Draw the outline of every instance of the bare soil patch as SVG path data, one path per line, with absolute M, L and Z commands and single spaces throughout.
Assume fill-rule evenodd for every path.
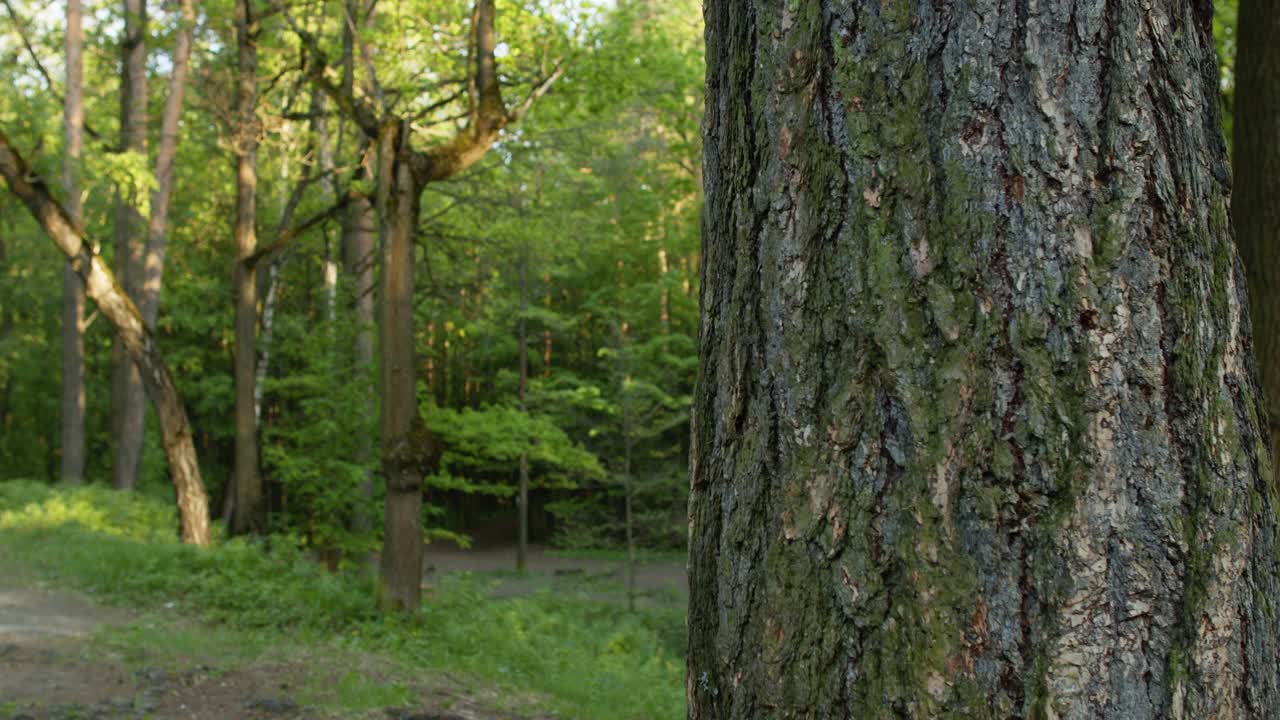
M 171 648 L 136 649 L 129 658 L 101 638 L 144 622 L 149 629 L 146 637 L 163 639 L 167 627 L 177 636 L 199 625 L 178 617 L 161 623 L 121 609 L 106 607 L 76 593 L 24 586 L 15 578 L 0 577 L 0 720 L 191 720 L 339 718 L 389 718 L 393 720 L 533 720 L 501 709 L 512 701 L 493 691 L 478 690 L 457 679 L 441 673 L 408 673 L 382 658 L 350 654 L 321 657 L 316 649 L 275 648 L 252 660 L 237 660 L 224 653 L 185 652 Z M 383 687 L 398 687 L 404 701 L 387 707 L 345 708 L 337 688 L 346 681 L 375 691 Z M 217 634 L 216 628 L 200 628 L 201 632 Z

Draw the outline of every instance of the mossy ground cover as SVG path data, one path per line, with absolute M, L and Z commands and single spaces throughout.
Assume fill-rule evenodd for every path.
M 505 691 L 537 706 L 536 710 L 573 718 L 659 719 L 683 717 L 683 605 L 675 602 L 632 613 L 614 603 L 596 601 L 570 586 L 550 588 L 522 597 L 497 599 L 490 594 L 491 578 L 465 573 L 446 575 L 426 592 L 422 613 L 412 618 L 380 616 L 373 607 L 371 581 L 355 573 L 329 574 L 284 539 L 256 543 L 220 540 L 205 550 L 176 543 L 173 507 L 161 498 L 116 493 L 95 487 L 56 490 L 37 482 L 0 481 L 0 563 L 144 613 L 166 613 L 213 624 L 233 640 L 238 634 L 275 647 L 294 648 L 302 656 L 329 648 L 378 655 L 405 672 L 428 670 L 445 672 Z M 343 680 L 349 692 L 336 693 L 341 702 L 376 704 L 405 695 L 396 683 L 367 681 L 356 674 Z M 178 641 L 207 646 L 207 634 L 153 637 L 144 626 L 106 638 L 123 649 Z

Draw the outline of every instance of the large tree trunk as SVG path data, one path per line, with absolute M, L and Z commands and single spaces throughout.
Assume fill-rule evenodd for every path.
M 61 457 L 60 478 L 63 483 L 78 484 L 83 483 L 86 454 L 85 445 L 85 417 L 86 405 L 84 345 L 84 320 L 85 300 L 83 283 L 68 261 L 63 270 L 61 429 Z M 66 71 L 64 110 L 64 151 L 63 184 L 70 221 L 75 226 L 82 225 L 80 192 L 78 179 L 83 141 L 84 110 L 82 88 L 83 65 L 82 54 L 83 44 L 81 4 L 79 0 L 68 0 L 66 10 L 65 49 Z
M 189 422 L 172 376 L 138 310 L 124 293 L 102 259 L 82 237 L 81 232 L 63 209 L 59 207 L 44 184 L 12 147 L 6 137 L 0 132 L 0 174 L 71 263 L 100 312 L 112 325 L 130 360 L 140 367 L 144 386 L 158 417 L 170 473 L 175 486 L 181 537 L 187 544 L 206 545 L 209 541 L 209 522 L 206 493 L 201 479 Z
M 422 508 L 422 480 L 427 467 L 428 443 L 416 402 L 415 339 L 413 316 L 413 300 L 416 228 L 419 214 L 419 188 L 409 169 L 406 131 L 409 123 L 387 122 L 378 143 L 379 179 L 378 210 L 384 221 L 382 277 L 381 356 L 382 407 L 381 412 L 382 466 L 386 483 L 384 542 L 381 558 L 379 602 L 385 609 L 414 612 L 419 608 L 423 551 Z
M 1232 242 L 1209 5 L 1182 0 L 1001 3 L 709 0 L 701 373 L 694 403 L 690 512 L 689 718 L 1280 718 L 1277 503 L 1248 328 L 1244 282 Z
M 137 482 L 144 447 L 145 401 L 144 391 L 138 369 L 129 358 L 121 337 L 117 335 L 113 345 L 112 408 L 112 429 L 115 439 L 115 452 L 113 468 L 113 485 L 118 489 L 131 489 Z M 120 144 L 122 150 L 145 153 L 147 131 L 146 0 L 124 0 L 125 29 L 122 45 Z M 117 192 L 115 215 L 115 261 L 122 290 L 132 299 L 140 296 L 145 248 L 143 239 L 144 223 L 138 208 L 137 198 L 126 192 Z
M 417 410 L 414 354 L 413 287 L 414 239 L 419 218 L 420 194 L 427 183 L 444 180 L 466 170 L 485 155 L 507 125 L 516 121 L 563 73 L 560 65 L 538 84 L 519 108 L 509 111 L 502 98 L 496 60 L 495 0 L 476 0 L 472 36 L 473 81 L 470 85 L 471 102 L 466 126 L 446 142 L 416 152 L 407 138 L 411 123 L 353 96 L 351 69 L 344 69 L 344 88 L 326 79 L 324 58 L 313 37 L 294 25 L 315 60 L 308 68 L 311 79 L 328 94 L 377 146 L 377 210 L 383 250 L 381 338 L 381 426 L 382 462 L 387 488 L 384 541 L 381 559 L 380 602 L 386 608 L 415 612 L 419 608 L 422 552 L 421 498 L 423 475 L 438 461 L 439 441 L 424 426 Z M 349 39 L 346 55 L 351 56 Z
M 1234 127 L 1234 194 L 1232 211 L 1237 240 L 1247 273 L 1256 350 L 1269 419 L 1273 455 L 1280 450 L 1280 41 L 1280 3 L 1276 0 L 1241 0 L 1239 10 Z
M 235 492 L 232 525 L 233 533 L 263 532 L 267 527 L 259 464 L 255 410 L 255 383 L 257 307 L 256 264 L 248 261 L 256 249 L 255 233 L 258 129 L 256 114 L 257 90 L 256 22 L 251 9 L 252 0 L 236 0 L 236 17 L 238 48 L 238 76 L 237 99 L 239 122 L 237 142 L 237 214 L 234 232 L 235 351 L 234 364 L 235 408 L 234 486 Z

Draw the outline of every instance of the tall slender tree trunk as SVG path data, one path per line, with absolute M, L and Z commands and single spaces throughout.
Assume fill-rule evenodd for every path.
M 1279 518 L 1265 419 L 1248 330 L 1247 297 L 1228 216 L 1230 176 L 1221 131 L 1210 5 L 1179 0 L 1039 3 L 709 0 L 706 7 L 708 64 L 699 385 L 695 393 L 691 471 L 688 689 L 690 718 L 885 718 L 1256 719 L 1280 717 Z
M 622 404 L 623 421 L 624 463 L 623 469 L 624 497 L 624 522 L 627 551 L 627 588 L 628 610 L 635 612 L 637 551 L 634 528 L 634 481 L 633 474 L 634 428 L 628 400 L 624 396 Z
M 63 269 L 61 436 L 61 481 L 70 484 L 83 483 L 86 454 L 85 422 L 86 402 L 84 344 L 84 320 L 85 300 L 83 283 L 68 260 Z M 66 72 L 64 110 L 64 148 L 63 184 L 66 207 L 71 223 L 76 226 L 82 226 L 81 198 L 78 178 L 83 142 L 84 112 L 82 86 L 83 64 L 82 55 L 83 41 L 81 4 L 79 0 L 67 0 L 65 48 Z
M 523 414 L 526 410 L 526 396 L 528 380 L 528 338 L 527 325 L 528 303 L 528 276 L 529 250 L 527 243 L 522 250 L 519 270 L 520 280 L 520 314 L 518 326 L 519 352 L 519 376 L 518 397 L 519 409 Z M 528 450 L 521 452 L 519 459 L 518 478 L 518 522 L 517 571 L 523 574 L 526 570 L 529 532 L 529 512 L 528 508 L 529 488 L 529 463 Z
M 1232 211 L 1237 240 L 1248 276 L 1254 340 L 1268 413 L 1273 456 L 1280 451 L 1280 200 L 1280 101 L 1280 3 L 1275 0 L 1240 0 L 1238 19 L 1234 129 L 1234 162 L 1235 178 Z
M 543 333 L 543 341 L 542 358 L 543 364 L 542 375 L 545 379 L 550 377 L 551 369 L 553 342 L 551 331 L 549 327 L 545 327 Z M 552 291 L 551 277 L 550 273 L 545 273 L 543 277 L 546 288 L 544 299 L 545 308 L 549 311 L 552 309 L 552 301 L 551 297 Z
M 137 482 L 144 446 L 145 396 L 138 370 L 130 359 L 118 334 L 113 344 L 112 409 L 112 430 L 116 441 L 113 468 L 113 486 L 118 489 L 131 489 Z M 122 43 L 122 82 L 121 87 L 120 146 L 123 151 L 146 153 L 147 107 L 146 37 L 147 10 L 145 0 L 124 0 L 125 31 Z M 144 232 L 145 226 L 132 190 L 117 191 L 115 215 L 115 262 L 121 287 L 130 299 L 140 298 L 145 250 Z
M 239 121 L 237 144 L 237 215 L 234 233 L 235 255 L 234 280 L 235 302 L 235 346 L 234 373 L 235 395 L 234 501 L 232 528 L 236 534 L 263 532 L 266 528 L 266 516 L 259 465 L 255 407 L 257 296 L 255 265 L 247 261 L 256 249 L 256 205 L 258 125 L 256 113 L 257 95 L 257 22 L 253 13 L 252 0 L 236 0 L 236 19 L 238 46 L 238 75 L 237 98 Z
M 370 417 L 377 412 L 377 391 L 370 372 L 375 363 L 377 319 L 374 308 L 376 293 L 375 280 L 377 219 L 372 202 L 363 194 L 352 199 L 343 226 L 342 255 L 345 275 L 353 281 L 355 333 L 352 348 L 354 381 L 363 387 L 366 417 Z M 354 98 L 354 35 L 357 24 L 370 22 L 371 18 L 361 18 L 359 0 L 345 0 L 342 41 L 343 53 L 341 64 L 343 93 Z M 357 440 L 355 460 L 363 466 L 368 465 L 374 456 L 375 442 L 366 435 Z M 373 518 L 363 509 L 354 516 L 354 529 L 367 534 L 373 527 Z M 368 472 L 360 489 L 366 501 L 372 501 L 374 494 L 374 473 Z M 372 552 L 367 558 L 369 570 L 374 569 Z M 359 153 L 362 157 L 367 146 L 362 141 Z M 371 502 L 366 502 L 360 507 L 367 508 Z
M 85 285 L 87 295 L 115 330 L 130 359 L 140 367 L 145 389 L 158 417 L 170 474 L 175 486 L 181 539 L 188 544 L 205 545 L 209 543 L 209 520 L 206 493 L 201 479 L 190 425 L 172 376 L 139 312 L 90 243 L 84 241 L 81 231 L 53 198 L 48 189 L 0 131 L 0 174 L 67 258 Z
M 182 0 L 179 4 L 179 26 L 172 56 L 172 69 L 162 116 L 156 163 L 156 188 L 151 198 L 142 275 L 140 285 L 139 308 L 148 327 L 154 329 L 158 314 L 166 252 L 168 216 L 173 189 L 177 151 L 195 20 L 193 0 Z
M 375 282 L 377 221 L 373 205 L 367 197 L 360 195 L 351 200 L 346 221 L 343 254 L 345 273 L 353 281 L 355 333 L 352 344 L 354 381 L 360 384 L 363 389 L 366 417 L 372 417 L 377 411 L 377 393 L 370 372 L 375 365 L 377 343 L 376 334 L 375 300 L 377 293 Z M 371 437 L 363 436 L 357 439 L 356 460 L 363 465 L 368 464 L 374 456 L 375 443 Z M 367 531 L 373 528 L 373 519 L 363 512 L 356 515 L 355 521 L 357 530 Z M 371 500 L 374 495 L 373 477 L 371 473 L 362 485 L 362 495 Z
M 325 97 L 318 89 L 312 89 L 311 110 L 312 116 L 311 127 L 316 144 L 319 170 L 325 175 L 324 186 L 336 201 L 340 200 L 342 192 L 335 174 L 333 152 L 330 142 L 327 119 L 325 115 Z M 341 249 L 326 241 L 322 269 L 322 285 L 326 322 L 333 323 L 337 318 L 337 300 L 338 270 L 341 259 Z
M 261 324 L 261 336 L 258 342 L 260 353 L 255 369 L 255 377 L 253 390 L 254 402 L 254 416 L 255 428 L 261 427 L 261 416 L 265 384 L 270 366 L 273 343 L 274 319 L 279 289 L 279 273 L 282 259 L 278 258 L 269 262 L 265 296 L 262 303 Z
M 671 314 L 670 291 L 668 283 L 669 267 L 668 254 L 666 248 L 660 244 L 658 252 L 659 268 L 659 286 L 660 290 L 659 309 L 660 328 L 663 335 L 670 335 L 671 329 Z M 661 233 L 665 235 L 665 230 Z

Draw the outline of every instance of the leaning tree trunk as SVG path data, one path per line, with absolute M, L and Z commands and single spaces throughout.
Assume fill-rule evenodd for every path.
M 693 422 L 688 680 L 689 718 L 1272 718 L 1280 716 L 1277 503 L 1248 328 L 1244 281 L 1233 247 L 1209 5 L 1182 0 L 1001 3 L 709 0 L 701 371 Z
M 1241 0 L 1239 10 L 1234 129 L 1234 164 L 1235 176 L 1232 212 L 1237 239 L 1247 274 L 1256 351 L 1268 411 L 1273 455 L 1280 449 L 1280 41 L 1280 3 L 1276 0 Z
M 186 413 L 172 376 L 138 310 L 123 292 L 104 261 L 62 208 L 58 205 L 45 185 L 13 148 L 6 137 L 0 132 L 0 174 L 69 261 L 85 285 L 87 295 L 112 326 L 127 354 L 127 359 L 139 367 L 143 384 L 158 417 L 170 474 L 175 486 L 182 541 L 190 544 L 207 545 L 209 541 L 209 522 L 206 493 L 201 479 L 191 430 Z
M 68 260 L 63 270 L 61 428 L 61 457 L 60 478 L 63 483 L 78 484 L 83 483 L 86 455 L 85 422 L 86 404 L 84 338 L 84 320 L 85 300 L 83 283 Z M 63 183 L 67 211 L 73 225 L 81 225 L 81 201 L 78 178 L 83 140 L 84 109 L 82 88 L 83 58 L 82 14 L 80 0 L 68 0 L 66 9 L 65 48 L 66 72 L 64 109 L 64 133 L 65 137 Z
M 144 447 L 145 409 L 144 390 L 138 369 L 130 359 L 121 337 L 117 335 L 113 344 L 111 416 L 115 447 L 113 467 L 113 485 L 118 489 L 131 489 L 137 482 Z M 146 0 L 124 0 L 125 31 L 122 41 L 122 64 L 120 137 L 122 150 L 145 155 L 147 134 Z M 145 248 L 143 239 L 144 223 L 131 189 L 117 191 L 115 214 L 115 261 L 122 290 L 132 299 L 140 296 Z
M 256 22 L 252 13 L 251 0 L 236 0 L 236 15 L 238 58 L 237 106 L 239 118 L 237 144 L 237 216 L 234 230 L 235 264 L 233 269 L 235 298 L 235 343 L 234 374 L 235 396 L 234 500 L 232 531 L 237 534 L 265 532 L 266 518 L 258 456 L 255 386 L 257 308 L 255 263 L 249 261 L 256 248 L 255 234 L 258 130 L 256 115 L 257 81 Z

